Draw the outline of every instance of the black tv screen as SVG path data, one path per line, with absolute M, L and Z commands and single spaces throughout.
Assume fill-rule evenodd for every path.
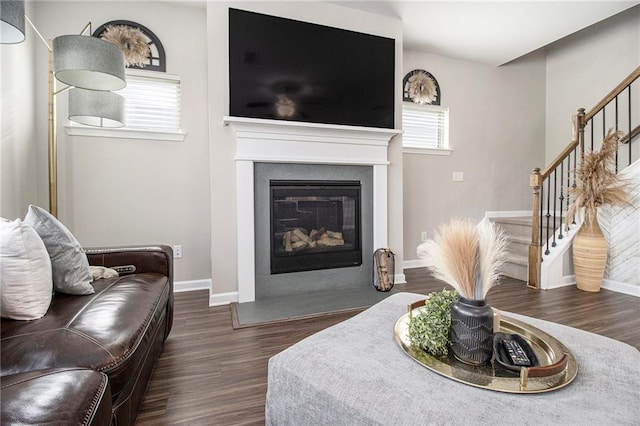
M 230 105 L 229 112 L 231 116 L 385 128 L 394 128 L 394 85 L 395 43 L 393 39 L 251 12 L 229 9 L 229 73 Z

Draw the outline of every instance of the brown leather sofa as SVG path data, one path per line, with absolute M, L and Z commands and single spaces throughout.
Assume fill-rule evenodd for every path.
M 173 312 L 173 252 L 169 246 L 145 246 L 86 250 L 90 265 L 112 267 L 119 271 L 120 277 L 94 280 L 95 294 L 83 296 L 55 294 L 46 316 L 32 321 L 21 321 L 2 319 L 0 348 L 1 410 L 1 424 L 58 424 L 133 425 L 142 401 L 146 386 L 172 326 Z

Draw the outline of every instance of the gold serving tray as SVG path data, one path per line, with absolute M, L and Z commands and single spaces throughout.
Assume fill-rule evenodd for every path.
M 411 313 L 407 313 L 398 319 L 394 327 L 395 338 L 400 347 L 414 360 L 428 369 L 441 375 L 465 384 L 495 391 L 510 393 L 539 393 L 553 391 L 568 385 L 576 376 L 578 368 L 575 359 L 567 347 L 556 339 L 538 328 L 512 318 L 501 316 L 500 321 L 500 331 L 509 334 L 519 334 L 530 344 L 540 363 L 539 368 L 521 368 L 520 373 L 509 370 L 501 366 L 494 360 L 484 366 L 475 366 L 464 363 L 456 359 L 451 353 L 447 356 L 436 357 L 418 348 L 412 347 L 408 334 L 408 329 Z M 422 307 L 413 310 L 413 315 L 417 314 Z

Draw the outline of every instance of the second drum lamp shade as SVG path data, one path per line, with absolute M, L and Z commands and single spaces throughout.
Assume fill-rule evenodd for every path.
M 124 59 L 122 51 L 115 45 L 95 37 L 78 35 L 64 35 L 54 38 L 53 43 L 53 52 L 54 72 L 56 79 L 68 85 L 87 89 L 104 91 L 119 90 L 126 86 Z
M 77 88 L 72 88 L 69 92 L 69 119 L 78 123 L 95 127 L 99 127 L 116 128 L 124 126 L 124 106 L 125 100 L 122 96 L 112 92 L 88 90 Z

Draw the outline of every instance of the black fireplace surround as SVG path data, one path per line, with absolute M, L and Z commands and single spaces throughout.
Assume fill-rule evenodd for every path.
M 359 181 L 325 180 L 270 180 L 270 218 L 271 274 L 275 274 L 358 266 L 362 264 L 361 232 L 360 215 L 361 185 Z

